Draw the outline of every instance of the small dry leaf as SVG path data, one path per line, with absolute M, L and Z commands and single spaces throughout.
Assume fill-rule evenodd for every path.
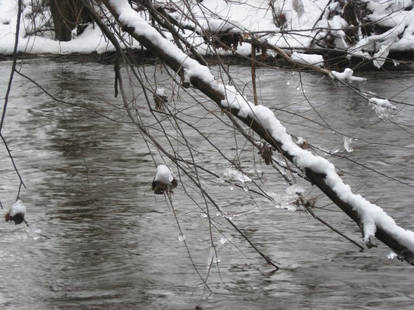
M 259 150 L 258 154 L 260 154 L 264 160 L 266 165 L 270 165 L 272 161 L 272 156 L 273 154 L 272 147 L 268 144 L 263 143 L 260 147 Z
M 168 102 L 168 97 L 164 95 L 154 94 L 153 97 L 155 104 L 155 109 L 159 111 L 163 111 L 165 110 L 164 106 L 166 105 L 164 104 Z
M 299 146 L 303 149 L 309 149 L 310 147 L 309 143 L 307 141 L 303 141 Z

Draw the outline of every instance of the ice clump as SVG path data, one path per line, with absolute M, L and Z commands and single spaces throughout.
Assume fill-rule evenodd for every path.
M 389 117 L 389 114 L 390 110 L 394 110 L 396 109 L 395 105 L 391 104 L 387 99 L 374 98 L 374 97 L 369 99 L 369 104 L 370 106 L 375 112 L 380 119 L 385 119 Z
M 345 149 L 348 153 L 353 152 L 354 149 L 353 148 L 351 144 L 352 144 L 353 139 L 349 137 L 344 137 L 344 147 Z
M 251 180 L 248 176 L 244 174 L 240 171 L 233 168 L 228 168 L 224 171 L 223 175 L 223 179 L 227 180 L 228 181 L 232 181 L 239 182 L 243 184 L 247 182 L 251 182 Z

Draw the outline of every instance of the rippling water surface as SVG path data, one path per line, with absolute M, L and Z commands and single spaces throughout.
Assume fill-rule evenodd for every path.
M 276 207 L 293 199 L 286 194 L 286 186 L 276 174 L 269 174 L 262 164 L 258 168 L 264 172 L 261 180 L 254 171 L 251 152 L 242 160 L 250 177 L 264 183 L 263 188 L 277 198 L 275 202 L 268 202 L 213 179 L 206 181 L 206 186 L 219 203 L 253 242 L 280 265 L 281 270 L 275 273 L 214 210 L 212 216 L 222 234 L 214 232 L 214 240 L 218 246 L 219 264 L 212 267 L 208 280 L 212 293 L 206 290 L 192 267 L 183 243 L 178 240 L 179 233 L 171 210 L 162 196 L 154 197 L 150 189 L 154 168 L 152 155 L 128 119 L 113 95 L 113 67 L 92 63 L 57 63 L 50 60 L 36 60 L 24 64 L 22 70 L 54 95 L 76 105 L 67 105 L 52 100 L 34 85 L 20 77 L 15 78 L 8 109 L 4 133 L 27 187 L 21 194 L 27 207 L 29 227 L 0 224 L 0 304 L 2 309 L 194 309 L 198 304 L 204 309 L 414 309 L 414 269 L 405 263 L 387 259 L 388 249 L 384 246 L 362 252 L 302 212 Z M 339 158 L 330 156 L 353 189 L 382 206 L 405 228 L 414 229 L 414 189 L 402 183 L 414 184 L 414 141 L 413 108 L 400 105 L 391 121 L 381 121 L 367 104 L 351 91 L 315 74 L 302 74 L 304 90 L 313 107 L 303 98 L 298 73 L 263 68 L 260 72 L 261 100 L 273 109 L 293 134 L 304 137 L 322 149 L 333 151 L 399 180 L 395 181 Z M 205 277 L 211 257 L 207 220 L 200 210 L 186 195 L 181 184 L 174 193 L 174 204 L 195 264 Z M 400 90 L 414 84 L 414 74 L 410 72 L 366 74 L 369 79 L 362 87 L 387 97 L 413 103 L 414 89 Z M 232 158 L 237 154 L 232 130 L 212 118 L 198 122 L 199 129 L 211 136 L 225 154 Z M 0 198 L 5 206 L 11 206 L 16 196 L 18 181 L 3 146 L 0 161 Z M 208 144 L 188 130 L 188 135 L 200 150 L 200 163 L 221 174 L 228 166 Z M 328 205 L 319 215 L 357 241 L 361 239 L 356 226 L 333 206 Z M 0 65 L 0 85 L 4 96 L 11 64 L 3 61 Z M 249 68 L 231 67 L 241 86 L 249 81 Z M 306 187 L 308 197 L 317 197 L 317 206 L 329 204 L 315 189 Z M 353 137 L 353 153 L 347 153 L 343 146 L 343 135 Z M 336 130 L 339 134 L 292 114 L 299 114 Z M 188 113 L 204 115 L 205 111 L 194 105 Z M 117 121 L 109 120 L 98 115 L 103 114 Z M 151 74 L 155 67 L 145 69 Z M 324 124 L 315 111 L 324 118 Z

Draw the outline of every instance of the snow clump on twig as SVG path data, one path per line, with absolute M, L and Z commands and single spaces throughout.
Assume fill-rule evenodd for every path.
M 14 222 L 16 226 L 17 225 L 22 223 L 23 222 L 27 223 L 25 219 L 26 210 L 26 206 L 23 204 L 21 200 L 17 200 L 10 208 L 8 212 L 7 214 L 6 212 L 5 218 L 6 222 Z
M 156 174 L 153 180 L 152 184 L 152 188 L 155 194 L 158 194 L 171 193 L 173 188 L 174 189 L 177 185 L 177 181 L 174 177 L 171 171 L 166 165 L 162 164 L 161 164 L 157 166 Z
M 308 65 L 312 65 L 320 67 L 323 67 L 324 65 L 324 60 L 322 56 L 318 54 L 308 54 L 293 52 L 291 56 L 291 59 L 296 62 L 301 64 Z
M 349 68 L 345 68 L 343 72 L 331 71 L 330 74 L 331 78 L 346 82 L 359 82 L 366 81 L 366 78 L 361 77 L 353 76 L 353 70 Z

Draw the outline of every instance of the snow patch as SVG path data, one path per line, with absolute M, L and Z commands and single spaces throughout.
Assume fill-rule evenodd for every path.
M 387 256 L 388 259 L 391 260 L 392 260 L 398 257 L 398 255 L 396 253 L 392 252 L 390 252 Z
M 154 181 L 156 181 L 162 184 L 167 185 L 172 185 L 172 181 L 174 180 L 174 177 L 170 169 L 165 165 L 163 164 L 161 164 L 157 166 L 156 174 L 154 178 Z
M 291 56 L 292 60 L 293 60 L 298 63 L 306 65 L 312 65 L 320 67 L 323 67 L 324 63 L 324 60 L 322 56 L 317 54 L 307 54 L 294 52 Z
M 166 95 L 166 91 L 165 88 L 158 88 L 155 90 L 155 94 L 159 96 L 164 96 Z
M 359 82 L 366 81 L 366 78 L 361 77 L 353 76 L 353 70 L 349 68 L 345 68 L 343 72 L 331 71 L 330 74 L 331 78 L 346 82 Z
M 12 218 L 13 217 L 18 214 L 22 214 L 24 216 L 26 213 L 26 207 L 22 202 L 21 200 L 17 200 L 10 208 L 9 210 L 9 214 Z

